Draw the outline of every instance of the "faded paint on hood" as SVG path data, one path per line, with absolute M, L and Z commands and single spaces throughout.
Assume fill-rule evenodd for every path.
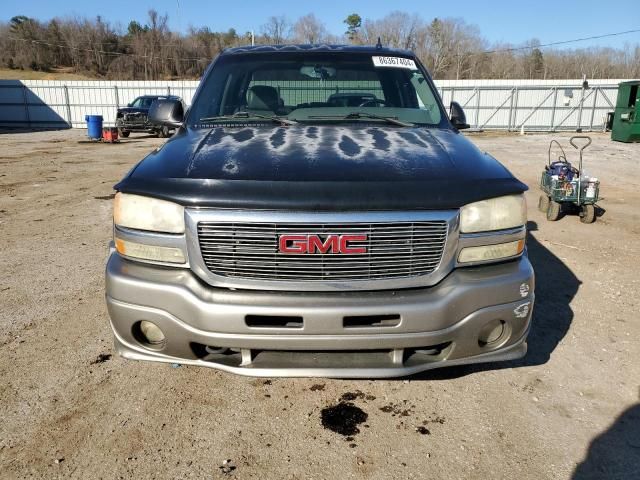
M 447 178 L 454 176 L 481 178 L 486 177 L 503 177 L 509 175 L 504 168 L 481 152 L 461 135 L 449 130 L 431 130 L 418 128 L 322 126 L 295 126 L 273 128 L 257 127 L 235 128 L 216 128 L 209 130 L 197 130 L 176 136 L 160 149 L 147 157 L 134 172 L 133 177 L 159 177 L 243 180 L 296 181 L 327 181 L 336 180 L 363 181 L 380 180 L 384 181 Z
M 504 194 L 524 191 L 526 187 L 518 181 L 494 158 L 483 152 L 456 131 L 445 129 L 408 128 L 362 125 L 298 125 L 285 127 L 271 126 L 201 129 L 183 129 L 163 146 L 146 157 L 116 188 L 120 190 L 172 199 L 181 203 L 220 206 L 221 202 L 227 207 L 237 198 L 241 206 L 258 204 L 265 208 L 265 204 L 286 200 L 287 208 L 297 208 L 301 204 L 333 209 L 337 200 L 359 208 L 394 208 L 395 202 L 403 200 L 411 208 L 441 208 L 445 205 L 460 206 L 470 197 L 479 199 Z

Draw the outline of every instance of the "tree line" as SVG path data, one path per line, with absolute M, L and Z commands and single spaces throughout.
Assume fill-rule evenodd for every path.
M 145 22 L 131 21 L 125 28 L 110 23 L 99 16 L 94 19 L 80 18 L 55 18 L 45 22 L 24 16 L 17 16 L 0 25 L 0 65 L 6 68 L 48 71 L 61 68 L 106 79 L 162 79 L 199 78 L 213 58 L 225 48 L 251 44 L 320 43 L 376 44 L 379 40 L 385 46 L 414 50 L 436 79 L 576 79 L 585 75 L 589 78 L 640 78 L 640 44 L 628 45 L 621 49 L 605 48 L 561 49 L 543 48 L 538 40 L 532 39 L 524 45 L 492 44 L 484 38 L 478 28 L 459 18 L 437 18 L 426 20 L 419 15 L 396 11 L 378 19 L 363 18 L 355 12 L 345 19 L 345 32 L 341 36 L 330 33 L 323 22 L 311 13 L 292 21 L 284 16 L 272 16 L 255 32 L 238 33 L 233 27 L 226 31 L 213 31 L 207 27 L 191 27 L 183 34 L 169 30 L 168 16 L 151 9 Z

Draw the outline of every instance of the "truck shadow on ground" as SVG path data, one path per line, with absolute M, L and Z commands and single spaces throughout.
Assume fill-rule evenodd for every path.
M 39 132 L 48 132 L 62 130 L 70 130 L 71 128 L 67 123 L 65 127 L 61 125 L 56 127 L 33 127 L 29 128 L 25 127 L 8 127 L 0 126 L 0 135 L 11 134 L 19 134 Z
M 574 317 L 570 304 L 582 283 L 562 260 L 539 242 L 531 233 L 538 230 L 536 222 L 528 222 L 527 250 L 529 258 L 534 268 L 536 277 L 536 295 L 532 325 L 528 340 L 528 353 L 524 358 L 512 361 L 443 368 L 429 371 L 413 376 L 412 379 L 437 380 L 444 380 L 456 378 L 483 371 L 541 365 L 548 361 L 552 353 L 568 332 Z
M 625 411 L 615 420 L 612 426 L 592 441 L 585 460 L 578 465 L 573 473 L 572 480 L 594 480 L 598 479 L 627 480 L 640 478 L 640 404 L 636 404 Z

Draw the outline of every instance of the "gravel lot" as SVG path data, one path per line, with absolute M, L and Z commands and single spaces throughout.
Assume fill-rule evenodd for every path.
M 440 370 L 409 379 L 370 381 L 318 379 L 250 379 L 206 369 L 133 362 L 112 355 L 112 338 L 103 296 L 103 268 L 111 232 L 112 185 L 161 140 L 138 135 L 116 145 L 88 144 L 82 131 L 0 133 L 0 478 L 323 478 L 401 478 L 640 479 L 640 325 L 638 321 L 640 285 L 640 145 L 613 143 L 605 134 L 593 134 L 594 144 L 586 152 L 587 171 L 601 179 L 604 214 L 594 225 L 582 225 L 575 215 L 550 224 L 537 209 L 537 179 L 545 161 L 550 135 L 469 135 L 480 147 L 496 156 L 529 186 L 530 255 L 537 274 L 537 302 L 527 358 L 517 362 Z M 369 416 L 350 439 L 322 427 L 321 412 L 345 394 Z

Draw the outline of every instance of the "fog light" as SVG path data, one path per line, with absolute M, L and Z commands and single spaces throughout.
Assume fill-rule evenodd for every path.
M 159 345 L 164 343 L 165 337 L 161 329 L 154 323 L 149 321 L 144 320 L 141 321 L 139 326 L 141 334 L 148 343 L 152 345 Z
M 505 332 L 505 322 L 501 320 L 494 320 L 487 323 L 482 329 L 478 337 L 478 343 L 481 347 L 490 346 L 497 343 L 503 336 Z
M 227 352 L 228 348 L 227 347 L 207 346 L 209 345 L 205 346 L 205 351 L 210 354 L 222 354 L 226 352 Z

